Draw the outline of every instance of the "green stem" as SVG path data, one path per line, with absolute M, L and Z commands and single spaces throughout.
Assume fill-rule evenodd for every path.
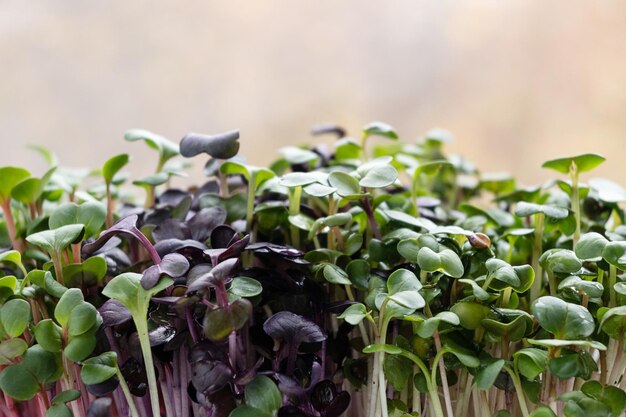
M 51 252 L 54 267 L 56 274 L 56 278 L 59 283 L 65 286 L 64 281 L 63 270 L 62 263 L 60 258 L 60 254 L 56 251 Z
M 482 287 L 483 290 L 487 290 L 489 286 L 495 275 L 493 274 L 488 274 Z
M 106 195 L 107 207 L 106 224 L 106 228 L 110 228 L 113 224 L 113 220 L 114 204 L 111 193 L 110 188 L 110 183 L 106 182 Z
M 504 370 L 509 373 L 510 376 L 514 385 L 519 404 L 521 412 L 523 417 L 529 417 L 529 412 L 527 406 L 526 400 L 524 396 L 524 392 L 519 376 L 511 369 L 507 366 L 504 366 Z
M 297 187 L 289 189 L 289 216 L 298 215 L 300 212 L 300 207 L 302 191 L 302 186 L 297 186 Z M 294 247 L 299 247 L 300 243 L 300 229 L 291 223 L 290 228 L 291 238 L 291 242 Z
M 138 320 L 134 319 L 138 334 L 148 381 L 152 411 L 152 416 L 160 416 L 160 410 L 158 388 L 151 350 L 149 337 L 146 319 L 147 311 Z
M 134 401 L 128 386 L 119 368 L 120 367 L 116 367 L 116 375 L 119 381 L 120 386 L 130 409 L 131 417 L 139 417 L 139 413 L 137 409 Z
M 436 348 L 438 352 L 434 358 L 432 374 L 431 375 L 431 383 L 433 387 L 437 387 L 436 381 L 436 377 L 437 369 L 439 370 L 441 378 L 443 392 L 444 394 L 444 400 L 446 408 L 446 412 L 448 417 L 453 417 L 453 413 L 447 378 L 445 367 L 442 359 L 443 355 L 447 352 L 447 349 L 442 348 L 438 332 L 436 330 L 433 336 L 435 343 Z
M 381 417 L 388 417 L 387 400 L 386 392 L 387 388 L 387 384 L 384 372 L 384 364 L 385 352 L 381 351 L 379 354 L 379 397 L 381 408 Z M 383 317 L 383 310 L 386 303 L 383 303 L 383 306 L 381 307 L 380 318 L 382 321 L 382 325 L 380 329 L 380 344 L 384 345 L 386 341 L 386 336 L 390 319 Z
M 616 297 L 615 293 L 614 286 L 616 282 L 617 269 L 612 263 L 609 267 L 609 279 L 608 286 L 610 296 L 609 307 L 614 307 L 616 303 Z
M 13 249 L 17 250 L 23 253 L 24 249 L 22 243 L 17 237 L 17 231 L 11 209 L 11 201 L 8 197 L 2 204 L 2 209 L 3 211 L 7 229 L 12 245 Z
M 572 195 L 571 208 L 574 213 L 576 223 L 576 227 L 573 238 L 573 247 L 575 247 L 580 237 L 581 232 L 580 205 L 579 191 L 578 180 L 578 172 L 576 164 L 572 161 L 570 168 L 570 174 L 572 185 Z
M 531 287 L 530 296 L 531 301 L 538 298 L 542 289 L 543 273 L 539 262 L 539 258 L 542 253 L 542 241 L 545 215 L 542 213 L 537 213 L 535 216 L 535 225 L 534 240 L 532 256 L 532 266 L 535 272 L 535 279 Z
M 549 282 L 549 287 L 550 295 L 554 296 L 557 292 L 557 288 L 556 277 L 553 271 L 549 269 L 547 271 Z
M 255 179 L 254 175 L 250 175 L 248 186 L 247 199 L 246 222 L 246 232 L 249 233 L 252 229 L 253 218 L 254 214 L 255 194 L 256 191 L 255 186 Z M 254 242 L 254 237 L 251 235 L 251 242 Z

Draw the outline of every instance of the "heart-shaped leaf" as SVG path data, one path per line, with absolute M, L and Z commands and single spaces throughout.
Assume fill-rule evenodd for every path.
M 245 400 L 246 404 L 262 411 L 272 416 L 280 407 L 282 403 L 282 396 L 276 384 L 269 378 L 263 375 L 257 375 L 245 388 Z
M 160 135 L 141 129 L 132 129 L 127 131 L 124 135 L 125 140 L 130 142 L 139 141 L 143 141 L 151 148 L 156 150 L 159 154 L 160 165 L 162 166 L 166 161 L 179 154 L 179 146 Z
M 82 380 L 85 384 L 90 385 L 102 383 L 115 375 L 117 371 L 117 354 L 114 352 L 106 352 L 88 359 L 83 362 L 80 374 Z
M 232 332 L 240 329 L 247 321 L 252 309 L 251 303 L 247 300 L 242 298 L 234 301 L 227 306 L 217 308 L 212 310 L 208 310 L 205 316 L 203 327 L 205 333 L 210 340 L 219 341 L 224 339 L 229 336 Z
M 398 136 L 393 127 L 385 123 L 381 122 L 372 122 L 363 127 L 363 137 L 376 136 L 381 136 L 390 139 L 398 139 Z
M 597 154 L 588 153 L 577 155 L 572 157 L 560 158 L 547 161 L 541 167 L 552 169 L 558 172 L 565 174 L 570 173 L 570 168 L 574 165 L 578 172 L 585 172 L 590 171 L 604 162 L 605 158 Z
M 30 172 L 22 168 L 16 167 L 12 167 L 9 166 L 5 167 L 0 167 L 0 177 L 2 180 L 0 183 L 0 204 L 5 204 L 11 197 L 11 192 L 14 187 L 21 182 L 30 176 Z
M 12 299 L 5 303 L 0 310 L 0 322 L 6 334 L 12 337 L 18 337 L 24 332 L 30 320 L 31 314 L 30 304 L 26 301 L 21 299 Z
M 538 321 L 542 328 L 551 333 L 558 339 L 579 339 L 587 337 L 593 333 L 595 327 L 595 323 L 593 317 L 585 307 L 571 303 L 566 302 L 558 298 L 550 296 L 544 296 L 536 300 L 531 307 L 531 311 Z
M 545 205 L 527 202 L 522 201 L 517 204 L 515 211 L 516 216 L 521 217 L 527 217 L 538 213 L 542 213 L 551 218 L 556 219 L 563 219 L 567 217 L 569 213 L 568 209 L 552 205 Z
M 240 135 L 239 130 L 230 131 L 214 135 L 210 135 L 194 133 L 189 133 L 183 137 L 180 143 L 180 152 L 182 156 L 189 158 L 197 155 L 201 153 L 206 153 L 212 158 L 225 160 L 234 157 L 238 153 L 240 145 L 238 140 Z
M 26 239 L 31 244 L 41 247 L 51 253 L 58 252 L 67 247 L 71 244 L 80 242 L 83 238 L 85 232 L 85 228 L 83 224 L 69 224 L 50 230 L 46 230 L 29 235 Z
M 603 236 L 595 232 L 591 232 L 582 235 L 580 239 L 577 243 L 574 250 L 577 257 L 586 261 L 598 261 L 602 259 L 603 252 L 605 247 L 609 241 Z
M 103 165 L 102 170 L 101 168 L 102 175 L 106 184 L 111 184 L 116 174 L 129 162 L 130 158 L 128 154 L 118 154 L 108 159 Z
M 428 272 L 442 272 L 445 274 L 455 278 L 459 278 L 463 276 L 464 272 L 464 268 L 460 259 L 456 253 L 449 249 L 444 249 L 439 252 L 436 252 L 428 247 L 420 248 L 417 258 L 417 263 L 422 270 Z

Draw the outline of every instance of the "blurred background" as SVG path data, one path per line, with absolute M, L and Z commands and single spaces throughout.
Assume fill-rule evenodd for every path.
M 98 166 L 114 153 L 129 152 L 134 158 L 128 169 L 138 176 L 153 171 L 157 156 L 139 143 L 125 143 L 122 133 L 129 128 L 145 128 L 177 141 L 187 132 L 215 133 L 236 128 L 241 129 L 242 154 L 253 164 L 264 164 L 276 157 L 279 146 L 310 142 L 309 127 L 320 122 L 336 122 L 357 136 L 362 125 L 378 119 L 394 126 L 405 141 L 413 141 L 432 127 L 446 128 L 456 136 L 448 150 L 472 159 L 482 171 L 510 171 L 526 185 L 553 175 L 539 167 L 546 159 L 594 150 L 610 158 L 597 173 L 626 184 L 626 1 L 590 2 L 583 0 L 545 2 L 521 0 L 425 1 L 318 0 L 313 2 L 286 0 L 252 1 L 163 1 L 0 0 L 0 144 L 0 165 L 28 165 L 36 175 L 44 171 L 43 159 L 25 146 L 38 143 L 56 151 L 63 166 Z M 191 180 L 200 181 L 202 163 L 196 161 Z

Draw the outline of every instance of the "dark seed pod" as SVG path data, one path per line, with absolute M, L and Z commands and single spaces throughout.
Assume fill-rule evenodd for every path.
M 480 233 L 474 233 L 476 234 L 469 235 L 468 238 L 469 241 L 472 246 L 477 249 L 486 249 L 490 247 L 491 243 L 490 239 L 486 234 Z

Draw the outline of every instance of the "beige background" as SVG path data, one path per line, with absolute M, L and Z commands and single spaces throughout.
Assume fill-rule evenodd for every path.
M 355 133 L 366 122 L 379 119 L 395 126 L 405 140 L 412 140 L 433 126 L 448 128 L 457 136 L 451 151 L 462 152 L 485 171 L 512 171 L 526 184 L 548 177 L 539 165 L 547 158 L 584 151 L 598 151 L 610 157 L 600 173 L 626 184 L 626 1 L 421 1 L 417 0 L 367 1 L 363 0 L 173 1 L 0 0 L 0 164 L 32 164 L 35 174 L 44 170 L 38 156 L 24 148 L 27 143 L 43 144 L 58 151 L 63 165 L 99 165 L 109 156 L 122 151 L 135 155 L 129 169 L 137 175 L 151 171 L 155 158 L 140 144 L 126 144 L 121 137 L 126 128 L 143 127 L 177 140 L 188 131 L 217 132 L 239 127 L 242 132 L 242 152 L 255 164 L 265 163 L 273 158 L 277 147 L 309 141 L 308 128 L 318 121 L 336 121 Z

